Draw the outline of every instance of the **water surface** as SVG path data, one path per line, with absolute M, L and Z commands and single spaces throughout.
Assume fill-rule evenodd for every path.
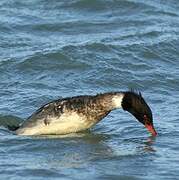
M 0 5 L 0 123 L 0 173 L 2 179 L 85 179 L 108 179 L 112 180 L 123 179 L 179 179 L 179 157 L 178 153 L 179 145 L 179 130 L 178 126 L 179 118 L 179 54 L 178 50 L 179 44 L 179 2 L 175 0 L 168 1 L 160 0 L 91 0 L 47 1 L 39 0 L 23 1 L 13 0 L 9 1 L 1 0 Z M 136 88 L 143 92 L 143 96 L 150 105 L 153 112 L 155 126 L 159 134 L 155 139 L 129 114 L 120 109 L 113 112 L 90 131 L 68 136 L 21 137 L 14 135 L 4 127 L 8 124 L 15 124 L 22 121 L 43 104 L 57 98 L 85 94 L 95 94 L 101 92 L 126 90 L 130 88 Z

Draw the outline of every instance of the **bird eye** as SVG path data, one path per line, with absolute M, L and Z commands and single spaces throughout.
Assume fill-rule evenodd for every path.
M 147 119 L 147 115 L 144 115 L 144 120 L 146 124 L 150 124 L 150 122 L 148 118 Z
M 147 116 L 145 114 L 144 116 L 144 120 L 147 120 Z

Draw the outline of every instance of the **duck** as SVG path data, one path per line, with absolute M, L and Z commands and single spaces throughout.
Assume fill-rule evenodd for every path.
M 72 133 L 77 133 L 91 128 L 101 121 L 105 117 L 112 111 L 116 109 L 121 108 L 126 111 L 133 115 L 139 122 L 143 124 L 146 128 L 152 135 L 152 136 L 156 136 L 157 134 L 153 124 L 153 118 L 151 109 L 142 96 L 141 92 L 136 92 L 129 90 L 130 91 L 111 92 L 107 92 L 94 95 L 85 95 L 63 98 L 52 101 L 44 105 L 38 109 L 29 117 L 21 124 L 17 127 L 9 127 L 10 130 L 13 130 L 16 135 L 32 136 L 33 135 L 64 135 Z

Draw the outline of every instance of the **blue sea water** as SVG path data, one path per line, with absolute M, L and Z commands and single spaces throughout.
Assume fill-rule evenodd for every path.
M 162 0 L 76 0 L 62 1 L 29 0 L 25 1 L 13 0 L 8 1 L 0 0 L 0 132 L 0 179 L 32 179 L 75 179 L 88 179 L 133 180 L 144 179 L 149 180 L 161 179 L 170 180 L 179 178 L 179 95 L 179 1 L 175 0 L 166 1 Z M 74 96 L 85 94 L 93 94 L 110 91 L 124 91 L 130 88 L 139 89 L 153 110 L 154 122 L 158 135 L 155 139 L 129 114 L 120 109 L 113 112 L 91 130 L 83 133 L 63 137 L 59 136 L 27 137 L 17 136 L 8 131 L 4 126 L 8 124 L 16 124 L 24 120 L 43 104 L 60 97 Z

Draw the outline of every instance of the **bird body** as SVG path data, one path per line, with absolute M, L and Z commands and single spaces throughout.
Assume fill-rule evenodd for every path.
M 121 105 L 121 100 L 124 94 L 120 93 L 104 93 L 106 94 L 101 94 L 94 96 L 79 96 L 75 97 L 56 100 L 47 104 L 43 106 L 39 109 L 22 124 L 20 128 L 16 130 L 16 134 L 25 135 L 30 135 L 53 134 L 65 134 L 77 132 L 85 130 L 90 128 L 100 121 L 102 119 L 112 110 L 116 108 Z
M 45 105 L 40 108 L 34 113 L 15 130 L 15 133 L 19 135 L 36 135 L 59 134 L 66 134 L 78 132 L 83 131 L 90 128 L 95 125 L 111 112 L 112 110 L 123 107 L 123 110 L 127 111 L 134 115 L 138 120 L 140 122 L 145 125 L 152 134 L 156 135 L 156 132 L 153 126 L 152 113 L 149 107 L 144 100 L 141 95 L 134 92 L 111 92 L 109 93 L 105 93 L 92 96 L 86 95 L 82 96 L 70 97 L 56 100 L 49 103 Z

